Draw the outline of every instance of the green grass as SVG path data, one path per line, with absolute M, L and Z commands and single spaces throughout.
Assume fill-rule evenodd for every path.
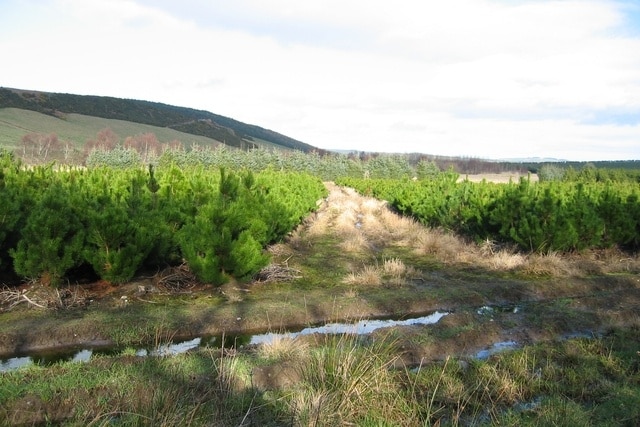
M 32 366 L 0 375 L 0 424 L 121 425 L 249 425 L 404 425 L 637 425 L 640 420 L 640 361 L 637 353 L 640 346 L 640 331 L 636 327 L 614 330 L 600 339 L 577 339 L 539 344 L 495 355 L 484 361 L 451 358 L 438 362 L 424 362 L 415 369 L 399 366 L 396 342 L 392 337 L 360 338 L 353 336 L 330 337 L 318 346 L 304 346 L 292 353 L 283 348 L 266 359 L 261 352 L 246 351 L 224 358 L 218 350 L 204 349 L 172 357 L 136 357 L 126 350 L 118 356 L 99 356 L 86 363 L 62 362 L 49 367 Z M 275 389 L 257 388 L 253 382 L 254 367 L 282 363 L 297 373 L 296 382 Z M 300 345 L 293 342 L 285 342 L 280 345 Z
M 551 332 L 581 332 L 587 330 L 594 330 L 600 323 L 596 313 L 594 313 L 581 307 L 579 299 L 562 298 L 538 302 L 527 306 L 526 315 L 527 325 Z

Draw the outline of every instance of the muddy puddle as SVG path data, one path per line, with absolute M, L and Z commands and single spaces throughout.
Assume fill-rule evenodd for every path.
M 367 335 L 379 329 L 417 325 L 434 325 L 451 312 L 437 311 L 427 315 L 409 318 L 366 319 L 350 323 L 326 323 L 297 330 L 259 333 L 253 334 L 199 336 L 179 341 L 150 344 L 136 348 L 108 346 L 104 344 L 60 350 L 40 351 L 13 355 L 13 357 L 0 358 L 0 372 L 6 372 L 30 365 L 49 366 L 61 362 L 86 362 L 97 356 L 116 356 L 122 354 L 135 355 L 140 357 L 177 355 L 192 350 L 208 348 L 219 349 L 242 348 L 247 346 L 265 344 L 284 338 L 292 338 L 317 334 L 331 335 L 348 334 Z M 506 313 L 521 315 L 526 310 L 526 306 L 521 304 L 508 304 L 504 305 L 483 306 L 475 309 L 475 314 L 493 321 L 494 316 Z M 472 357 L 482 360 L 500 352 L 520 348 L 523 344 L 512 339 L 493 343 L 485 348 L 476 352 Z M 593 332 L 581 332 L 562 336 L 561 339 L 580 337 L 593 337 Z
M 437 311 L 428 315 L 413 318 L 401 319 L 371 319 L 363 320 L 353 323 L 330 323 L 309 327 L 296 331 L 271 332 L 259 334 L 213 336 L 197 337 L 179 342 L 148 346 L 135 349 L 135 354 L 140 357 L 153 356 L 167 356 L 179 354 L 198 348 L 239 348 L 249 345 L 265 344 L 281 338 L 293 338 L 306 335 L 321 334 L 333 335 L 342 334 L 351 334 L 364 335 L 369 334 L 379 329 L 399 326 L 426 325 L 434 324 L 450 313 Z M 5 372 L 17 369 L 32 364 L 47 366 L 63 361 L 82 362 L 88 362 L 93 356 L 102 355 L 114 355 L 121 354 L 127 348 L 121 347 L 116 348 L 112 347 L 97 346 L 92 348 L 78 348 L 61 352 L 36 352 L 18 355 L 8 358 L 0 359 L 0 372 Z

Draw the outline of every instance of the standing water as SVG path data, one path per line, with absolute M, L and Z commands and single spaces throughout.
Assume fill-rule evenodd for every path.
M 300 336 L 316 334 L 355 334 L 362 335 L 371 333 L 378 329 L 398 326 L 421 325 L 434 324 L 449 313 L 437 311 L 427 316 L 398 320 L 391 319 L 383 320 L 364 320 L 354 323 L 331 323 L 320 326 L 310 327 L 297 331 L 278 333 L 268 333 L 251 335 L 198 337 L 181 342 L 164 344 L 150 348 L 143 348 L 137 349 L 135 354 L 140 357 L 153 356 L 166 356 L 180 354 L 199 347 L 238 347 L 244 345 L 265 344 L 284 337 L 293 338 Z M 9 371 L 32 364 L 49 365 L 62 361 L 69 361 L 86 362 L 95 354 L 116 354 L 124 349 L 99 349 L 83 348 L 75 351 L 60 353 L 37 353 L 20 355 L 6 359 L 0 359 L 0 372 Z

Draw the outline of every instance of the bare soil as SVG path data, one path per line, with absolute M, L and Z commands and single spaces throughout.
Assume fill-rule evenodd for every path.
M 600 334 L 613 326 L 640 325 L 640 262 L 637 256 L 613 251 L 561 256 L 554 254 L 541 256 L 517 253 L 489 242 L 480 246 L 438 230 L 429 230 L 406 218 L 400 218 L 383 203 L 329 183 L 330 194 L 319 209 L 284 242 L 270 247 L 273 259 L 269 272 L 251 283 L 230 282 L 218 288 L 196 282 L 182 266 L 154 273 L 123 286 L 101 282 L 73 285 L 57 290 L 33 282 L 16 288 L 4 288 L 0 302 L 0 357 L 38 350 L 100 345 L 127 345 L 207 335 L 232 334 L 290 330 L 318 323 L 389 317 L 405 318 L 440 311 L 450 312 L 437 325 L 399 327 L 373 333 L 395 336 L 405 362 L 414 363 L 456 355 L 472 355 L 498 342 L 513 341 L 520 345 L 566 337 L 575 334 Z

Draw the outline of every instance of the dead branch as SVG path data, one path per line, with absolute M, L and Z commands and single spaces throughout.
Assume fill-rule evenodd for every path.
M 47 308 L 47 306 L 41 305 L 27 297 L 27 295 L 26 294 L 22 294 L 22 298 L 25 300 L 29 303 L 37 307 L 42 308 Z
M 179 266 L 166 269 L 159 273 L 156 277 L 156 286 L 169 292 L 175 293 L 188 291 L 194 287 L 195 287 L 198 282 L 196 277 L 191 271 L 186 263 L 184 263 Z
M 73 290 L 69 288 L 65 288 L 61 291 L 56 288 L 56 294 L 57 298 L 50 304 L 56 308 L 62 308 L 66 309 L 74 307 L 83 306 L 87 304 L 87 300 L 86 293 L 80 287 L 76 286 Z
M 22 298 L 22 292 L 15 290 L 13 290 L 5 286 L 0 293 L 0 306 L 7 305 L 7 310 L 11 309 L 22 302 L 26 302 Z
M 0 306 L 4 306 L 7 311 L 11 310 L 21 303 L 25 303 L 31 306 L 44 309 L 65 309 L 85 305 L 88 301 L 83 292 L 78 286 L 74 289 L 65 288 L 61 290 L 43 287 L 38 287 L 33 285 L 23 290 L 16 290 L 5 287 L 0 291 Z
M 286 282 L 301 278 L 302 278 L 301 271 L 288 266 L 288 258 L 284 263 L 278 264 L 271 264 L 262 269 L 256 276 L 256 282 L 262 283 L 275 282 Z

